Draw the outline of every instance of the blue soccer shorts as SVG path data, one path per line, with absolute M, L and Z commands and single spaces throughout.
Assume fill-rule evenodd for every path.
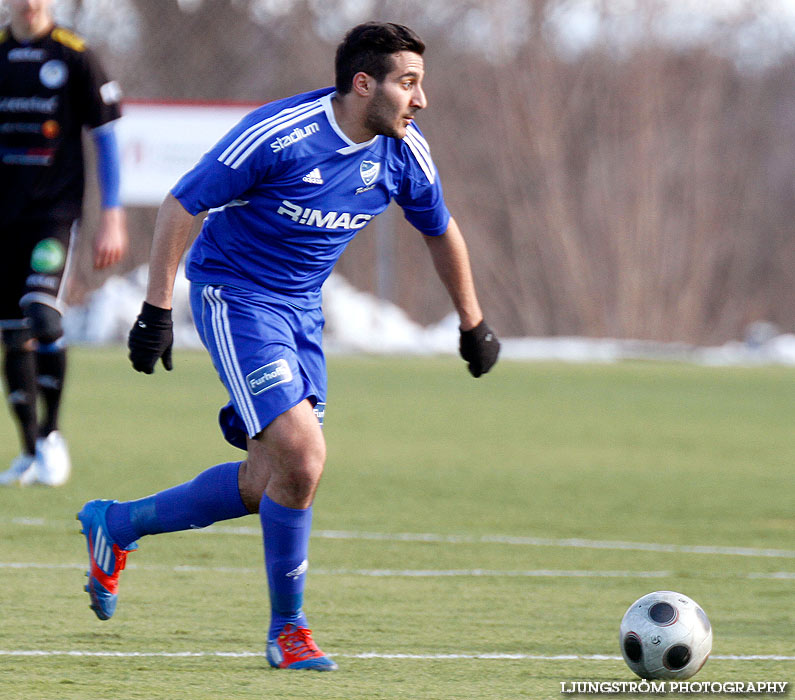
M 324 321 L 321 309 L 302 309 L 273 297 L 234 287 L 191 283 L 190 298 L 194 321 L 199 334 L 230 397 L 230 402 L 219 411 L 219 421 L 224 437 L 230 444 L 246 450 L 246 436 L 253 438 L 278 416 L 306 399 L 311 401 L 321 426 L 325 410 L 327 380 L 325 359 L 322 347 L 322 332 Z

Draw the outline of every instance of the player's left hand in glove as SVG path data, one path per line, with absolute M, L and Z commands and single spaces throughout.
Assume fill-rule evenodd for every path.
M 497 361 L 500 349 L 500 343 L 495 335 L 483 319 L 476 327 L 466 331 L 461 330 L 459 350 L 462 357 L 468 364 L 468 368 L 471 374 L 476 378 L 489 371 Z
M 158 359 L 162 359 L 163 365 L 167 371 L 172 371 L 172 360 L 173 326 L 171 309 L 164 309 L 144 302 L 141 311 L 131 329 L 128 338 L 129 357 L 135 370 L 148 374 L 152 374 Z

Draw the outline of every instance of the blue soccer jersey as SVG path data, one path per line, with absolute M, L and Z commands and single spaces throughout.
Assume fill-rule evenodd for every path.
M 444 202 L 440 181 L 424 137 L 413 123 L 402 140 L 378 135 L 366 143 L 354 144 L 337 125 L 331 104 L 334 88 L 326 88 L 263 105 L 245 117 L 179 181 L 171 192 L 191 214 L 210 210 L 201 232 L 189 252 L 186 275 L 193 283 L 227 285 L 273 294 L 305 309 L 320 306 L 320 289 L 348 242 L 394 199 L 403 209 L 407 220 L 426 236 L 445 233 L 450 216 Z

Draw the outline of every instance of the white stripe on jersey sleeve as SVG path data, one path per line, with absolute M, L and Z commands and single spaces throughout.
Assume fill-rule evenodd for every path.
M 294 107 L 286 109 L 250 127 L 237 137 L 233 143 L 217 158 L 220 162 L 233 168 L 237 169 L 250 154 L 254 150 L 260 145 L 262 141 L 268 138 L 275 132 L 305 118 L 323 111 L 317 100 Z
M 314 102 L 303 103 L 294 107 L 288 108 L 253 125 L 237 136 L 237 137 L 218 158 L 219 161 L 224 162 L 231 155 L 232 151 L 241 149 L 246 142 L 252 138 L 251 133 L 264 127 L 268 128 L 275 120 L 289 118 L 300 110 L 302 111 L 310 109 L 314 106 Z
M 314 115 L 326 112 L 322 106 L 318 108 L 304 113 L 265 132 L 250 145 L 245 152 L 240 155 L 230 166 L 234 169 L 238 169 L 246 159 L 266 141 L 271 138 L 274 134 L 303 120 Z
M 429 146 L 427 142 L 414 127 L 411 123 L 407 128 L 405 136 L 403 140 L 409 147 L 426 176 L 432 185 L 435 181 L 436 173 L 434 164 L 431 158 Z

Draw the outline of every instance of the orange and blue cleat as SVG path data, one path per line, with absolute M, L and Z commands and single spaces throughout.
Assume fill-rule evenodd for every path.
M 273 668 L 298 670 L 303 669 L 322 671 L 333 671 L 338 669 L 337 664 L 322 652 L 313 641 L 310 629 L 287 623 L 277 638 L 268 641 L 266 656 L 268 661 Z
M 108 620 L 116 610 L 119 573 L 125 568 L 127 553 L 138 548 L 136 542 L 129 545 L 127 549 L 123 549 L 110 538 L 105 517 L 108 507 L 117 501 L 105 500 L 95 500 L 86 503 L 77 516 L 82 526 L 81 532 L 86 538 L 90 567 L 86 574 L 89 580 L 84 590 L 89 593 L 91 603 L 90 607 L 100 620 Z

